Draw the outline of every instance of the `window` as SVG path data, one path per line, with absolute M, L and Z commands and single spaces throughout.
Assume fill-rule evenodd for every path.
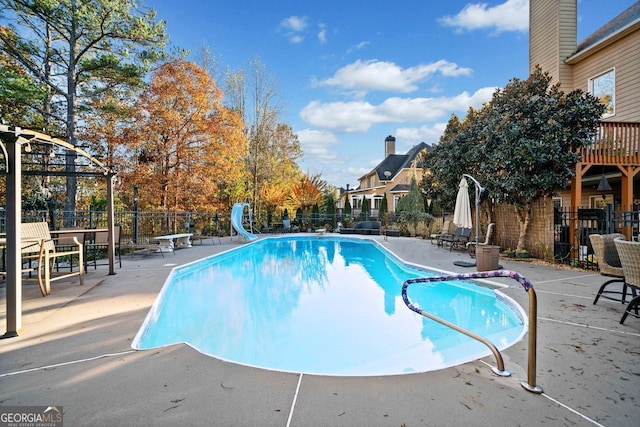
M 590 204 L 590 208 L 606 208 L 607 204 L 613 204 L 614 202 L 614 198 L 612 194 L 608 194 L 606 195 L 590 196 L 589 198 Z
M 609 117 L 615 115 L 615 69 L 612 69 L 594 78 L 590 79 L 589 84 L 589 89 L 592 95 L 600 99 L 600 100 L 606 107 L 603 118 Z
M 382 199 L 382 196 L 374 196 L 373 202 L 374 202 L 373 210 L 374 209 L 379 210 L 380 208 L 381 203 Z
M 399 196 L 394 196 L 393 199 L 393 208 L 394 212 L 395 212 L 397 205 L 397 204 L 399 201 L 401 197 Z

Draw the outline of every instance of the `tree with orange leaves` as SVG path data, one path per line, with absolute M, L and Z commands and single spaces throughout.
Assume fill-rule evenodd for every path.
M 133 169 L 123 176 L 131 185 L 138 184 L 141 207 L 149 209 L 208 211 L 219 209 L 226 210 L 242 191 L 244 181 L 243 154 L 246 150 L 246 139 L 244 135 L 242 117 L 223 106 L 223 93 L 204 69 L 191 62 L 176 60 L 162 66 L 154 73 L 149 87 L 136 104 L 132 123 L 124 132 L 124 141 L 131 150 Z

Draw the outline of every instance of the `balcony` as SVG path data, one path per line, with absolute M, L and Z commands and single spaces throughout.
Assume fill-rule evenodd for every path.
M 605 122 L 601 122 L 594 141 L 592 145 L 579 149 L 582 156 L 581 163 L 587 165 L 607 165 L 636 166 L 640 165 L 640 155 L 638 150 L 640 138 L 640 123 Z

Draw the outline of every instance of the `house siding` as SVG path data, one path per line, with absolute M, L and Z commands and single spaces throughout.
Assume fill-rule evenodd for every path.
M 640 99 L 637 95 L 640 91 L 640 32 L 634 32 L 599 51 L 587 57 L 574 65 L 574 89 L 581 89 L 588 92 L 590 79 L 615 67 L 615 114 L 602 121 L 633 122 L 640 122 Z
M 573 83 L 571 67 L 563 61 L 576 51 L 576 36 L 577 32 L 576 17 L 576 0 L 541 0 L 531 2 L 530 9 L 530 26 L 529 35 L 530 39 L 529 60 L 529 68 L 531 73 L 537 64 L 546 72 L 551 73 L 553 84 L 561 82 L 561 90 L 570 90 Z

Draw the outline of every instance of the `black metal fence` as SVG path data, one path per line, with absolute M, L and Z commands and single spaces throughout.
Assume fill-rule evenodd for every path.
M 121 242 L 137 242 L 152 241 L 154 236 L 182 232 L 197 232 L 208 235 L 226 236 L 230 231 L 230 219 L 229 214 L 176 211 L 151 211 L 117 210 L 114 214 L 114 223 L 121 225 Z M 51 230 L 73 227 L 82 228 L 98 228 L 107 226 L 107 212 L 100 210 L 80 210 L 71 212 L 42 210 L 22 212 L 22 222 L 44 221 L 48 223 Z M 338 214 L 334 215 L 321 214 L 313 215 L 304 216 L 294 215 L 291 219 L 291 224 L 301 231 L 323 227 L 335 228 L 338 221 L 344 225 L 354 223 L 359 219 L 355 216 Z M 261 223 L 254 221 L 252 225 L 255 232 L 260 232 L 275 229 L 274 224 L 282 223 L 280 218 L 272 218 L 271 222 L 267 225 L 266 220 Z M 5 220 L 4 211 L 0 211 L 0 232 L 5 232 Z
M 555 208 L 554 215 L 554 256 L 556 260 L 586 267 L 596 266 L 593 257 L 593 249 L 590 242 L 589 234 L 597 234 L 624 233 L 629 229 L 632 236 L 638 237 L 640 222 L 640 211 L 615 211 L 613 205 L 609 204 L 604 208 L 571 210 L 566 208 Z M 573 242 L 571 240 L 570 227 L 575 226 Z
M 209 213 L 179 212 L 174 211 L 162 212 L 126 211 L 114 211 L 114 223 L 121 225 L 121 242 L 135 241 L 133 242 L 151 241 L 153 236 L 176 233 L 181 231 L 198 232 L 211 235 L 223 235 L 229 233 L 229 217 L 225 215 L 220 215 Z M 51 230 L 56 230 L 69 227 L 88 228 L 95 228 L 106 227 L 108 219 L 106 211 L 90 210 L 81 210 L 73 212 L 53 211 L 22 212 L 22 221 L 26 222 L 37 221 L 47 221 Z M 5 232 L 5 219 L 4 212 L 0 212 L 0 231 Z

